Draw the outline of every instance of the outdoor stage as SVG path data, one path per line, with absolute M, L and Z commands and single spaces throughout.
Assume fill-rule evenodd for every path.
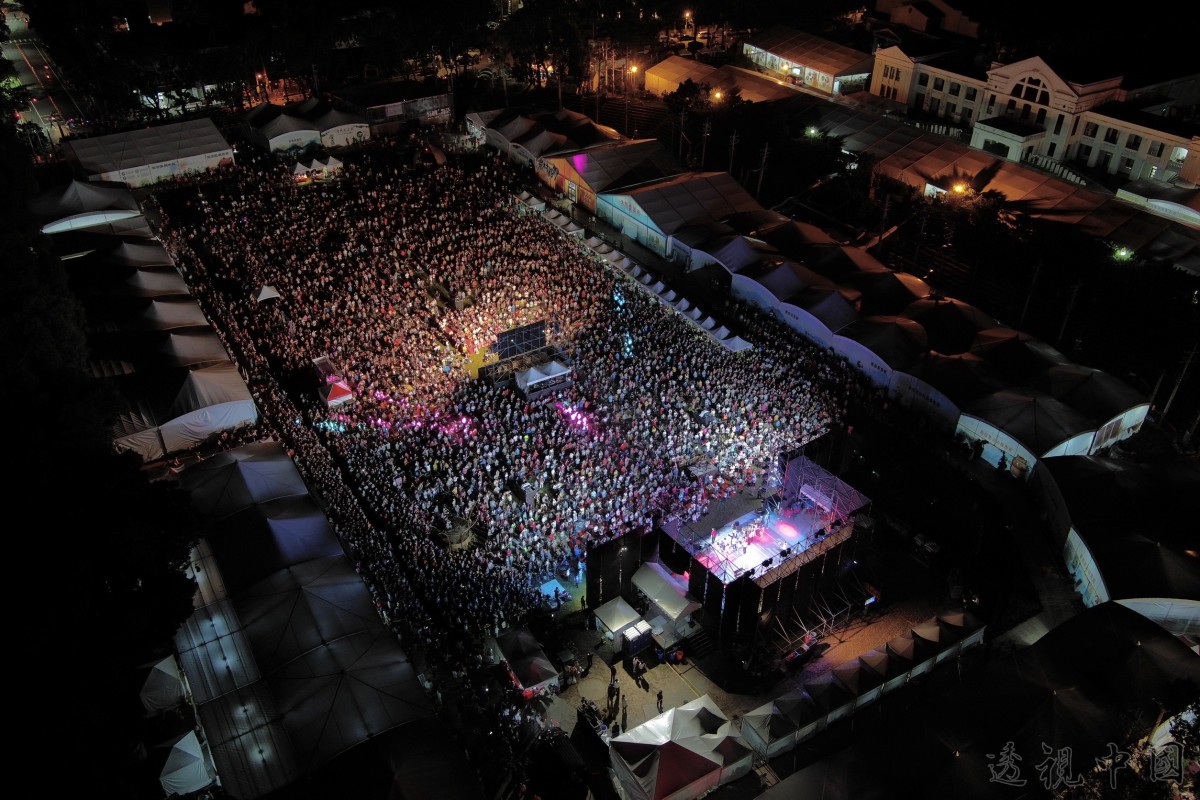
M 779 493 L 774 502 L 745 511 L 733 519 L 711 515 L 713 525 L 706 526 L 710 516 L 689 524 L 675 519 L 666 521 L 659 526 L 694 559 L 694 564 L 726 587 L 745 576 L 763 588 L 795 571 L 849 538 L 853 532 L 856 513 L 866 507 L 870 500 L 807 458 L 801 456 L 788 463 Z
M 840 524 L 836 527 L 830 524 L 829 515 L 816 508 L 799 508 L 785 513 L 750 512 L 718 528 L 704 532 L 684 525 L 669 534 L 694 557 L 699 565 L 725 585 L 745 576 L 764 586 L 791 573 L 849 537 L 853 526 Z

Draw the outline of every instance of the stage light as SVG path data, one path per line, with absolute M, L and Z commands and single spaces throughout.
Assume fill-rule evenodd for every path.
M 765 567 L 769 567 L 773 563 L 773 559 L 772 558 L 768 558 L 768 559 L 763 562 L 762 561 L 762 566 Z

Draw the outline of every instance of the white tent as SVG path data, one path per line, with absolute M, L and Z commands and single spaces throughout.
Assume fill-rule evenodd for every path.
M 110 183 L 97 183 L 75 180 L 61 189 L 45 192 L 31 199 L 28 206 L 35 218 L 42 223 L 41 232 L 50 234 L 73 230 L 86 229 L 140 217 L 141 211 L 139 205 L 127 186 Z
M 184 686 L 175 657 L 171 654 L 153 665 L 140 690 L 140 699 L 146 711 L 151 714 L 175 708 L 182 702 L 185 696 Z
M 259 303 L 270 299 L 278 299 L 280 296 L 277 290 L 272 285 L 263 285 L 260 289 L 256 298 Z
M 669 710 L 611 740 L 609 744 L 610 757 L 616 774 L 628 796 L 640 800 L 691 800 L 748 773 L 752 767 L 753 752 L 727 717 L 708 696 L 704 695 L 686 704 Z
M 556 359 L 546 363 L 532 367 L 517 373 L 515 380 L 519 390 L 524 393 L 535 391 L 558 382 L 563 376 L 571 374 L 572 368 Z
M 160 782 L 168 797 L 175 795 L 187 795 L 210 786 L 214 781 L 215 774 L 207 756 L 194 731 L 190 731 L 177 741 L 172 747 L 160 776 Z
M 293 168 L 292 173 L 295 176 L 303 175 L 307 175 L 311 169 L 310 167 L 299 162 L 297 162 Z
M 686 589 L 680 587 L 679 580 L 668 576 L 667 570 L 660 564 L 646 561 L 635 573 L 632 579 L 633 585 L 643 592 L 658 611 L 671 622 L 677 622 L 700 608 L 700 604 L 686 594 Z
M 602 628 L 611 634 L 615 643 L 619 646 L 623 631 L 640 620 L 639 614 L 621 597 L 619 596 L 605 603 L 594 612 Z
M 257 422 L 258 414 L 252 395 L 234 364 L 226 362 L 188 371 L 172 395 L 169 385 L 157 391 L 152 386 L 140 384 L 126 392 L 128 405 L 115 424 L 114 445 L 119 452 L 134 451 L 150 462 L 200 443 L 215 433 Z
M 69 152 L 85 173 L 99 180 L 121 182 L 136 187 L 183 175 L 210 170 L 234 162 L 233 150 L 210 118 L 201 118 L 119 133 L 83 139 L 74 139 L 64 142 Z

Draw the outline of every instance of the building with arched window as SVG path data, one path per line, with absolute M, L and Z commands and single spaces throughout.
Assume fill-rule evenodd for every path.
M 1025 162 L 1070 177 L 1070 165 L 1130 179 L 1200 185 L 1200 126 L 1187 122 L 1183 110 L 1194 106 L 1200 97 L 1200 73 L 1135 85 L 1116 68 L 1075 67 L 1061 71 L 1037 56 L 1010 63 L 993 62 L 986 67 L 946 44 L 914 39 L 876 51 L 870 93 L 895 101 L 922 115 L 943 120 L 952 133 L 976 148 L 1015 162 Z

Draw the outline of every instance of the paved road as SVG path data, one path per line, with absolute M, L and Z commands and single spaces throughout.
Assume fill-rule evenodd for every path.
M 10 29 L 10 40 L 2 48 L 2 56 L 14 65 L 21 85 L 28 89 L 33 99 L 21 112 L 23 119 L 37 122 L 55 148 L 78 126 L 82 126 L 86 117 L 65 79 L 54 63 L 34 32 L 28 25 L 23 14 L 8 14 L 6 20 Z

